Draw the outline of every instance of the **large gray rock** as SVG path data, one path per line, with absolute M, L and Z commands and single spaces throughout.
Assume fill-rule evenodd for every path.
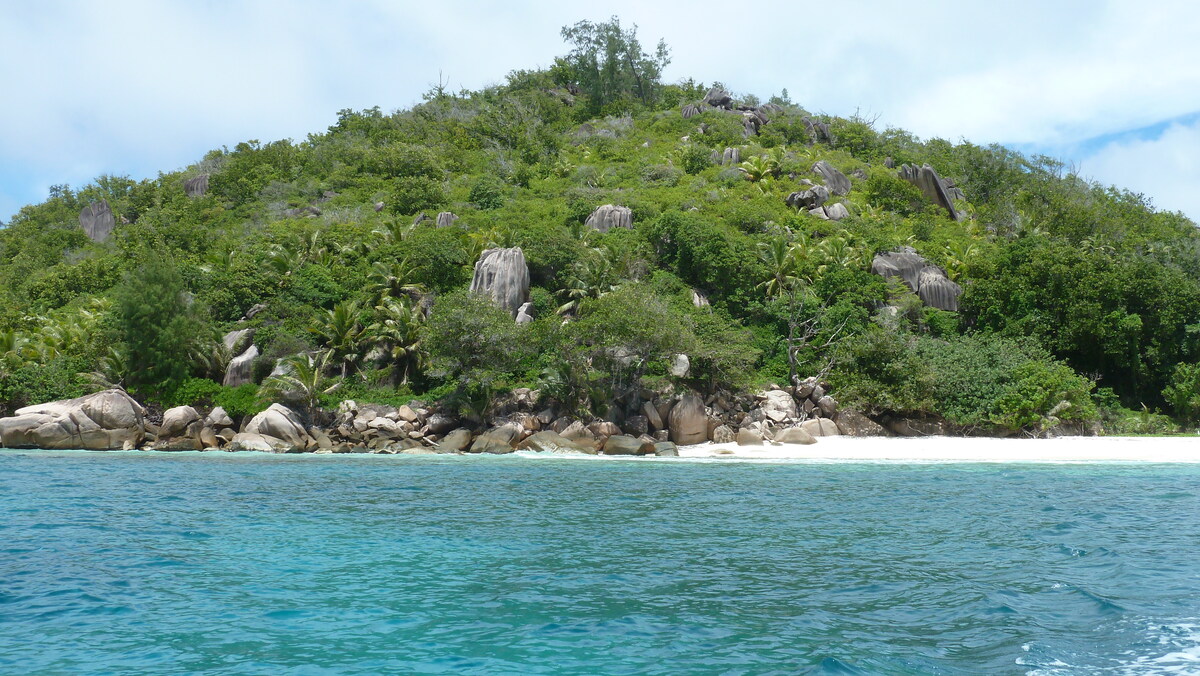
M 438 445 L 438 450 L 445 453 L 453 453 L 462 452 L 470 446 L 472 439 L 472 433 L 463 427 L 452 431 L 442 438 Z
M 0 445 L 11 448 L 25 448 L 111 450 L 136 447 L 145 435 L 144 417 L 145 409 L 122 390 L 112 389 L 74 399 L 50 402 L 18 409 L 13 417 L 0 419 Z
M 833 436 L 838 436 L 840 432 L 836 424 L 832 420 L 825 418 L 815 418 L 801 423 L 800 428 L 814 437 Z
M 700 114 L 702 111 L 699 105 L 690 103 L 682 106 L 681 111 L 681 115 L 685 120 Z
M 831 194 L 841 196 L 847 195 L 851 189 L 851 182 L 845 175 L 825 160 L 820 160 L 813 165 L 812 172 L 819 174 L 823 178 L 825 185 L 829 190 Z
M 595 455 L 596 451 L 591 443 L 585 444 L 577 443 L 549 430 L 535 433 L 518 444 L 518 449 L 553 453 L 571 453 Z
M 761 446 L 763 442 L 762 434 L 758 431 L 748 427 L 743 427 L 738 430 L 735 438 L 736 442 L 739 446 Z
M 159 428 L 158 437 L 164 439 L 183 435 L 187 432 L 188 426 L 201 419 L 199 414 L 192 406 L 179 406 L 164 411 L 162 422 Z
M 715 443 L 720 444 L 734 443 L 736 437 L 734 431 L 727 425 L 722 424 L 716 427 L 713 431 L 711 440 Z
M 314 445 L 314 440 L 307 432 L 299 415 L 287 407 L 274 402 L 270 407 L 256 415 L 249 421 L 243 431 L 252 434 L 258 434 L 276 438 L 288 444 L 292 450 L 303 450 Z
M 230 353 L 236 355 L 244 351 L 251 344 L 256 330 L 252 328 L 230 331 L 222 337 L 222 341 L 224 348 Z
M 710 106 L 728 109 L 732 109 L 732 95 L 726 90 L 717 86 L 713 86 L 702 100 L 702 103 Z
M 785 202 L 790 206 L 797 209 L 815 209 L 822 206 L 830 197 L 830 193 L 829 189 L 821 185 L 817 185 L 802 191 L 793 192 L 785 198 Z
M 720 157 L 719 164 L 729 166 L 735 166 L 741 163 L 740 154 L 740 149 L 736 147 L 725 147 Z M 716 152 L 714 149 L 714 155 Z
M 474 268 L 474 274 L 470 288 L 471 292 L 490 296 L 495 302 L 515 316 L 520 307 L 529 300 L 530 284 L 529 271 L 521 247 L 514 248 L 490 249 L 483 251 Z
M 795 399 L 790 393 L 784 390 L 769 390 L 758 395 L 762 400 L 761 407 L 766 418 L 778 423 L 797 417 L 798 413 Z
M 191 198 L 205 196 L 209 187 L 209 174 L 201 174 L 192 178 L 188 179 L 184 182 L 184 189 L 187 196 Z
M 910 247 L 903 247 L 897 251 L 880 253 L 874 257 L 871 267 L 872 272 L 884 277 L 900 277 L 914 293 L 918 290 L 920 273 L 928 264 L 925 258 Z
M 816 438 L 807 431 L 802 428 L 797 426 L 784 429 L 776 434 L 774 440 L 779 443 L 808 445 L 816 443 Z
M 846 218 L 851 214 L 843 203 L 839 202 L 829 205 L 827 205 L 823 208 L 826 218 L 833 221 L 839 221 Z
M 690 358 L 685 354 L 676 354 L 671 359 L 669 368 L 669 372 L 673 377 L 682 378 L 687 376 L 690 370 Z
M 283 440 L 267 435 L 248 432 L 242 432 L 235 435 L 226 447 L 227 451 L 250 451 L 280 453 L 293 452 L 298 450 L 295 446 Z
M 941 269 L 933 266 L 929 266 L 921 270 L 918 279 L 918 295 L 926 305 L 946 311 L 958 311 L 958 300 L 962 293 L 962 288 L 956 283 L 949 279 Z
M 514 451 L 521 430 L 516 424 L 505 424 L 493 428 L 478 436 L 472 443 L 469 449 L 470 453 L 506 454 Z
M 257 345 L 251 344 L 241 354 L 229 361 L 222 384 L 227 387 L 235 387 L 253 382 L 253 365 L 260 355 Z
M 585 223 L 586 226 L 603 233 L 615 228 L 631 229 L 633 225 L 632 212 L 628 207 L 607 204 L 598 207 L 590 214 Z
M 218 406 L 213 408 L 205 419 L 205 425 L 217 429 L 232 427 L 234 423 L 232 419 L 227 413 L 223 407 Z
M 649 455 L 654 453 L 655 449 L 655 444 L 629 435 L 615 435 L 607 438 L 603 447 L 603 453 L 606 455 Z
M 94 242 L 103 242 L 108 238 L 115 226 L 115 218 L 106 200 L 102 200 L 98 202 L 92 202 L 80 212 L 79 222 L 86 235 Z
M 689 445 L 703 443 L 708 440 L 708 422 L 703 400 L 698 394 L 690 393 L 685 395 L 672 407 L 668 417 L 668 426 L 670 433 L 670 440 L 679 445 Z
M 852 409 L 844 409 L 839 411 L 834 421 L 838 428 L 840 433 L 847 436 L 861 437 L 866 436 L 887 436 L 887 431 L 882 426 L 868 418 L 862 413 Z
M 654 455 L 657 457 L 679 457 L 677 446 L 673 442 L 667 441 L 661 441 L 654 444 Z
M 437 228 L 452 227 L 459 218 L 458 216 L 451 212 L 441 212 L 436 215 L 435 224 Z
M 900 177 L 918 187 L 925 196 L 933 202 L 947 211 L 949 216 L 957 221 L 962 220 L 962 215 L 955 209 L 952 197 L 946 188 L 946 184 L 932 167 L 926 164 L 919 168 L 913 165 L 906 165 L 901 166 L 899 173 Z
M 804 115 L 801 120 L 807 130 L 810 140 L 814 143 L 819 143 L 832 144 L 833 138 L 829 125 Z

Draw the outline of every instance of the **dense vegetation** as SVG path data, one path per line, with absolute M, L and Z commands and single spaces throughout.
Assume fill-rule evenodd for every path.
M 24 207 L 0 233 L 0 412 L 116 382 L 160 403 L 221 402 L 237 414 L 261 407 L 280 377 L 267 378 L 277 359 L 289 358 L 314 407 L 343 397 L 394 402 L 416 395 L 478 410 L 497 389 L 528 385 L 584 414 L 602 415 L 617 391 L 629 387 L 748 388 L 787 380 L 791 372 L 825 375 L 839 398 L 871 414 L 936 415 L 963 427 L 1016 429 L 1103 418 L 1111 430 L 1168 430 L 1159 410 L 1190 424 L 1200 416 L 1200 243 L 1194 224 L 1179 214 L 1155 211 L 1143 196 L 1086 182 L 1050 158 L 1027 158 L 1002 147 L 921 139 L 859 119 L 813 115 L 781 94 L 769 100 L 780 107 L 758 134 L 744 138 L 741 115 L 713 109 L 684 120 L 679 107 L 701 99 L 709 87 L 693 80 L 665 85 L 660 72 L 670 59 L 664 44 L 652 56 L 615 20 L 563 29 L 572 51 L 546 70 L 512 71 L 505 84 L 474 92 L 434 89 L 409 111 L 343 110 L 329 130 L 300 141 L 246 142 L 213 151 L 191 167 L 143 181 L 105 175 L 80 190 L 58 185 L 44 203 Z M 534 322 L 517 326 L 509 314 L 465 292 L 475 260 L 484 248 L 522 246 L 530 267 Z M 868 271 L 873 254 L 908 245 L 942 267 L 965 289 L 957 314 L 936 310 Z M 842 222 L 823 221 L 783 202 L 820 159 L 855 177 Z M 968 219 L 956 222 L 885 165 L 885 159 L 933 167 L 964 190 Z M 224 331 L 257 328 L 256 385 L 225 389 L 217 384 L 231 355 L 219 343 Z M 104 198 L 121 222 L 106 242 L 93 243 L 78 226 L 79 210 Z M 594 208 L 605 203 L 632 208 L 635 227 L 601 234 L 583 225 Z M 201 173 L 211 176 L 207 195 L 187 197 L 182 182 Z M 668 361 L 677 352 L 692 357 L 688 376 L 669 376 Z M 452 210 L 460 219 L 450 228 L 413 218 Z M 832 141 L 811 137 L 804 115 L 829 124 Z M 741 166 L 719 163 L 726 147 L 740 148 Z M 259 303 L 266 307 L 245 323 L 238 319 Z

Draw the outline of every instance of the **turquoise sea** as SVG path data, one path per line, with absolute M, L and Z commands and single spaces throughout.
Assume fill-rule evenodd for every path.
M 306 456 L 0 451 L 0 674 L 1123 674 L 1200 673 L 1200 465 L 1072 464 L 877 464 L 502 457 Z

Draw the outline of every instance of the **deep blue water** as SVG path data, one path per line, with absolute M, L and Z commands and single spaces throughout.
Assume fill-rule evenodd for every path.
M 0 451 L 0 673 L 279 674 L 464 673 L 485 674 L 1087 674 L 1200 673 L 1200 467 L 1193 465 L 1087 465 L 839 464 L 615 460 L 509 457 L 301 456 Z

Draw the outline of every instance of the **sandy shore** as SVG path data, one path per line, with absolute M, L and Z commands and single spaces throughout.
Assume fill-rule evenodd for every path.
M 786 460 L 960 462 L 1111 462 L 1200 463 L 1200 437 L 1147 438 L 1115 437 L 1065 437 L 1053 439 L 1009 439 L 942 437 L 904 438 L 877 438 L 826 437 L 811 445 L 739 446 L 735 444 L 703 444 L 679 448 L 680 456 L 688 458 L 720 458 Z

